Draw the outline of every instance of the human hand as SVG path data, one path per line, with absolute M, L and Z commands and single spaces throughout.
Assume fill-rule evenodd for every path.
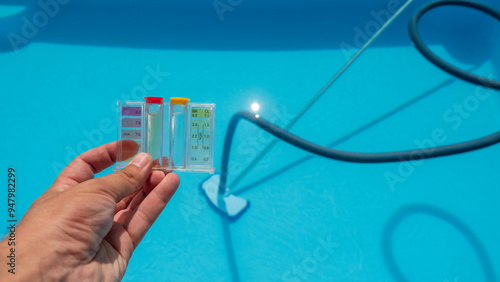
M 170 200 L 179 185 L 179 177 L 173 173 L 166 174 L 160 171 L 152 171 L 152 158 L 144 153 L 137 154 L 127 167 L 115 173 L 94 179 L 94 175 L 115 163 L 117 142 L 107 144 L 84 153 L 71 162 L 60 174 L 51 187 L 34 202 L 26 213 L 16 230 L 17 241 L 19 245 L 16 249 L 17 267 L 14 275 L 7 272 L 5 262 L 0 265 L 0 281 L 29 281 L 52 280 L 83 281 L 118 281 L 123 277 L 128 263 L 134 250 Z M 4 240 L 0 245 L 2 257 L 7 245 Z M 123 153 L 132 156 L 135 151 Z

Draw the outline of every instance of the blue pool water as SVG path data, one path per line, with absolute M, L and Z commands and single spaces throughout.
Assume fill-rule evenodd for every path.
M 116 139 L 115 101 L 152 96 L 184 96 L 196 102 L 217 103 L 215 164 L 219 170 L 224 136 L 230 117 L 239 110 L 249 110 L 252 102 L 261 104 L 259 115 L 284 127 L 348 60 L 384 20 L 384 16 L 405 1 L 369 0 L 341 1 L 219 1 L 234 4 L 231 9 L 219 15 L 212 1 L 95 1 L 71 0 L 14 53 L 6 34 L 10 32 L 22 34 L 22 15 L 31 16 L 41 9 L 34 1 L 23 1 L 24 10 L 17 1 L 2 1 L 0 8 L 0 87 L 3 135 L 2 168 L 15 167 L 18 174 L 18 215 L 23 214 L 34 200 L 51 185 L 61 168 L 77 155 L 90 148 Z M 496 218 L 500 211 L 499 145 L 465 154 L 410 163 L 352 164 L 320 158 L 280 142 L 230 191 L 252 202 L 250 208 L 238 220 L 229 221 L 212 209 L 197 188 L 208 174 L 179 173 L 181 184 L 175 196 L 135 252 L 124 281 L 165 281 L 392 281 L 405 278 L 412 281 L 494 281 L 500 276 L 500 223 Z M 292 128 L 291 132 L 315 143 L 358 152 L 379 152 L 418 148 L 418 144 L 449 144 L 476 138 L 498 131 L 500 120 L 498 91 L 491 91 L 455 79 L 426 61 L 413 47 L 407 33 L 407 23 L 417 8 L 430 1 L 415 0 Z M 500 24 L 486 15 L 462 8 L 445 7 L 432 12 L 422 20 L 421 34 L 435 52 L 457 66 L 491 78 L 500 79 Z M 273 138 L 247 122 L 242 122 L 236 133 L 230 159 L 229 184 Z M 162 71 L 157 87 L 144 93 L 138 92 L 149 69 Z M 498 2 L 482 1 L 500 9 Z M 0 218 L 4 223 L 6 212 L 1 212 Z M 7 197 L 2 191 L 0 203 Z

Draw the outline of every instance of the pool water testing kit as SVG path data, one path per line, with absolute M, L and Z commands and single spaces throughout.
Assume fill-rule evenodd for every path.
M 120 170 L 126 166 L 137 152 L 146 152 L 153 158 L 153 170 L 182 171 L 193 171 L 214 173 L 214 138 L 215 104 L 205 103 L 191 103 L 190 99 L 173 97 L 167 104 L 162 97 L 145 97 L 145 101 L 118 101 L 117 134 L 118 144 L 115 170 Z M 132 150 L 130 148 L 131 143 L 137 147 Z M 135 153 L 127 154 L 127 151 L 132 151 Z

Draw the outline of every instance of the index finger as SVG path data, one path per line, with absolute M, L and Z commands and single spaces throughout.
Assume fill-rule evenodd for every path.
M 53 186 L 48 190 L 63 191 L 80 183 L 94 178 L 94 174 L 98 173 L 114 164 L 116 162 L 118 151 L 122 160 L 128 159 L 137 153 L 138 149 L 138 144 L 132 140 L 124 140 L 109 143 L 90 150 L 78 156 L 62 171 L 56 179 Z M 117 150 L 119 146 L 121 150 Z

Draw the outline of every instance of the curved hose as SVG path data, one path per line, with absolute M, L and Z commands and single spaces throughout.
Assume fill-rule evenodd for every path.
M 257 118 L 253 113 L 242 111 L 235 114 L 231 120 L 225 137 L 224 148 L 222 157 L 221 176 L 219 187 L 219 193 L 224 194 L 227 178 L 228 166 L 230 149 L 235 131 L 238 124 L 241 119 L 247 120 L 273 135 L 279 139 L 304 150 L 317 155 L 332 159 L 346 162 L 361 163 L 381 163 L 417 160 L 433 158 L 451 155 L 468 152 L 476 150 L 500 143 L 500 131 L 478 139 L 460 143 L 432 148 L 381 153 L 365 153 L 344 151 L 321 146 L 313 143 L 295 135 L 277 126 L 271 122 L 262 118 Z
M 478 10 L 490 15 L 500 21 L 500 11 L 482 3 L 472 1 L 458 0 L 448 0 L 446 1 L 441 1 L 433 2 L 423 7 L 414 14 L 409 23 L 409 32 L 411 39 L 418 51 L 432 63 L 444 71 L 454 76 L 471 83 L 494 89 L 500 90 L 500 81 L 486 78 L 465 71 L 450 64 L 439 57 L 430 50 L 423 41 L 418 31 L 418 24 L 423 15 L 435 8 L 442 6 L 446 6 L 450 5 L 455 6 L 464 6 Z
M 235 131 L 238 124 L 241 119 L 246 119 L 278 138 L 292 145 L 314 154 L 328 158 L 346 162 L 363 163 L 377 163 L 396 162 L 425 159 L 434 158 L 468 152 L 476 150 L 500 143 L 500 131 L 481 138 L 465 142 L 432 148 L 381 153 L 365 153 L 342 151 L 322 146 L 312 143 L 285 130 L 264 119 L 255 117 L 252 113 L 243 111 L 235 114 L 231 120 L 226 133 L 222 159 L 221 174 L 218 191 L 220 195 L 225 193 L 227 179 L 229 156 L 232 142 Z M 421 54 L 434 64 L 443 70 L 463 80 L 489 88 L 500 90 L 500 81 L 490 79 L 475 75 L 460 69 L 448 63 L 433 53 L 425 44 L 419 35 L 417 26 L 419 21 L 424 14 L 436 7 L 448 5 L 454 5 L 470 7 L 484 12 L 500 20 L 500 11 L 484 4 L 471 1 L 461 0 L 446 0 L 431 3 L 425 6 L 415 13 L 410 22 L 409 27 L 410 37 Z

